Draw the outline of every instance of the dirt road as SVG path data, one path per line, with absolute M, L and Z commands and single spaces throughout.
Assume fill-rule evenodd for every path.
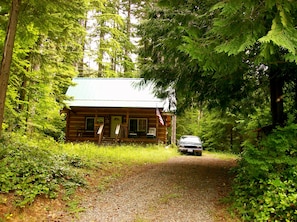
M 201 157 L 193 156 L 182 156 L 171 159 L 165 163 L 149 165 L 142 168 L 136 173 L 116 182 L 110 189 L 91 198 L 84 206 L 87 210 L 79 214 L 76 221 L 87 222 L 138 222 L 149 222 L 153 221 L 168 222 L 192 222 L 231 221 L 226 216 L 224 205 L 220 204 L 219 200 L 229 192 L 230 188 L 230 175 L 228 172 L 231 167 L 235 165 L 235 161 L 218 159 L 205 155 Z

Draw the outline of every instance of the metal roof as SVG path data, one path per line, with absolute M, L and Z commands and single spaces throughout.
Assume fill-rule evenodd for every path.
M 138 84 L 143 80 L 139 78 L 74 78 L 73 81 L 75 85 L 68 88 L 66 95 L 73 99 L 65 103 L 70 107 L 109 107 L 150 108 L 163 108 L 165 100 L 156 97 L 153 91 L 154 85 L 151 83 L 141 86 Z

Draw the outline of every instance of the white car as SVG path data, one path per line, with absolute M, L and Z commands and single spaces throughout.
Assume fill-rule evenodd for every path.
M 202 155 L 202 149 L 203 151 L 202 143 L 199 137 L 198 136 L 190 135 L 184 135 L 182 136 L 181 136 L 178 142 L 178 150 L 179 152 L 184 153 L 192 154 L 200 156 Z

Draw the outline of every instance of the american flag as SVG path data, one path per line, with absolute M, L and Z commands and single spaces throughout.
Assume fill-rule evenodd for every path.
M 158 108 L 156 108 L 156 114 L 159 119 L 160 124 L 163 125 L 164 125 L 164 122 L 162 117 Z

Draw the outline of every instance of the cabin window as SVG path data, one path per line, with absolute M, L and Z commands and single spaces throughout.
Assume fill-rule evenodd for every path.
M 132 132 L 146 132 L 147 126 L 147 119 L 145 118 L 130 118 L 129 123 L 129 131 Z
M 95 118 L 93 117 L 86 117 L 85 126 L 85 130 L 88 131 L 94 131 L 94 124 L 95 120 L 94 122 Z

